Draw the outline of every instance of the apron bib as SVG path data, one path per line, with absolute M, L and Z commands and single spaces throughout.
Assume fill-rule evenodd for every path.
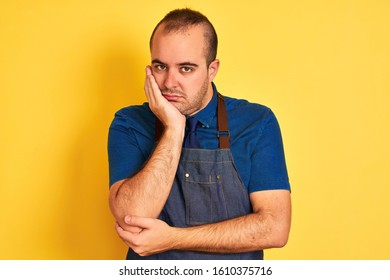
M 193 149 L 183 148 L 174 182 L 168 198 L 159 218 L 174 227 L 189 227 L 222 221 L 251 213 L 252 211 L 249 195 L 236 170 L 230 149 L 226 110 L 223 96 L 218 93 L 218 126 L 219 148 L 214 150 L 204 149 Z M 141 257 L 129 249 L 127 259 L 171 260 L 176 259 L 186 260 L 225 259 L 263 259 L 263 251 L 258 251 L 243 253 L 224 254 L 173 250 L 145 257 Z M 156 122 L 156 140 L 162 134 L 161 123 Z

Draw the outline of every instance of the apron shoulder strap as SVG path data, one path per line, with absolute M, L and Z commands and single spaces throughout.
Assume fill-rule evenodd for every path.
M 219 93 L 218 94 L 218 105 L 217 109 L 218 127 L 219 149 L 228 149 L 230 146 L 230 132 L 228 128 L 228 121 L 227 117 L 226 106 L 224 101 L 224 97 Z

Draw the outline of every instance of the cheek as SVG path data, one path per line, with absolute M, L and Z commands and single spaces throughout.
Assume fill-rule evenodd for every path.
M 197 74 L 188 79 L 187 85 L 191 88 L 194 89 L 198 89 L 204 83 L 206 76 L 201 74 Z

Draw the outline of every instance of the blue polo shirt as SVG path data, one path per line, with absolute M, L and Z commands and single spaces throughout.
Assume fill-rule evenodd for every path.
M 280 189 L 290 190 L 281 134 L 277 119 L 270 109 L 262 105 L 224 96 L 228 119 L 228 125 L 230 132 L 230 148 L 232 153 L 234 164 L 242 181 L 249 192 Z M 154 136 L 155 122 L 156 118 L 149 108 L 148 103 L 142 105 L 130 106 L 117 111 L 109 129 L 108 146 L 110 185 L 118 181 L 131 176 L 140 170 L 153 151 L 155 145 Z M 206 107 L 193 116 L 201 122 L 196 133 L 202 149 L 218 149 L 217 124 L 217 89 L 213 83 L 214 93 L 212 99 Z

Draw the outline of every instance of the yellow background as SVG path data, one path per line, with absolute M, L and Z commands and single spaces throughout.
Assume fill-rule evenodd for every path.
M 163 1 L 159 0 L 139 1 L 121 0 L 55 1 L 43 0 L 25 1 L 1 0 L 0 5 L 0 160 L 0 259 L 124 259 L 126 249 L 116 235 L 107 202 L 108 189 L 107 132 L 115 111 L 130 104 L 137 104 L 145 100 L 143 92 L 144 67 L 149 61 L 148 39 L 155 25 L 170 9 L 187 6 L 204 12 L 214 24 L 219 36 L 221 68 L 216 80 L 219 90 L 225 95 L 248 99 L 271 107 L 278 117 L 282 130 L 293 198 L 293 221 L 289 243 L 284 249 L 266 250 L 266 259 L 389 259 L 390 172 L 390 2 L 386 0 L 268 1 Z

